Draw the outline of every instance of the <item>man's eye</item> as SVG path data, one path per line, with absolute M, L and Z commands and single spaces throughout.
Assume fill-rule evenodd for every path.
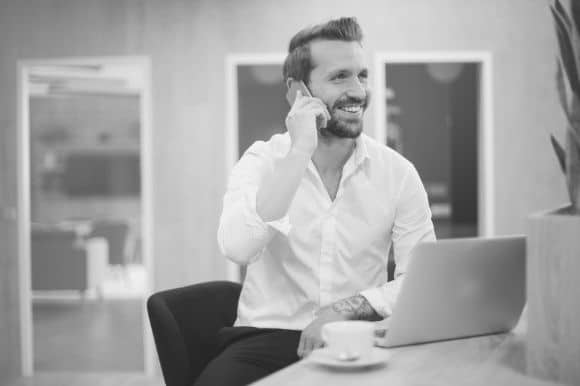
M 333 78 L 334 79 L 338 79 L 340 80 L 345 79 L 347 78 L 347 74 L 345 73 L 340 73 L 336 74 Z

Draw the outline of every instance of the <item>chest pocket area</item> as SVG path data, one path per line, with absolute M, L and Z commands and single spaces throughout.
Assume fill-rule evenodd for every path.
M 365 255 L 374 254 L 379 250 L 386 251 L 394 220 L 394 203 L 389 200 L 388 194 L 380 195 L 378 191 L 363 178 L 356 180 L 357 188 L 345 189 L 343 197 L 337 203 L 337 232 L 340 232 L 340 239 L 344 241 L 340 247 L 346 257 L 361 257 L 361 254 Z

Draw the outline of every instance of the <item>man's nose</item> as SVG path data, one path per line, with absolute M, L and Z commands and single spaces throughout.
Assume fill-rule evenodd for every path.
M 357 98 L 363 100 L 365 99 L 368 91 L 367 85 L 363 82 L 362 82 L 358 79 L 354 79 L 350 84 L 348 89 L 347 92 L 347 96 L 354 98 Z

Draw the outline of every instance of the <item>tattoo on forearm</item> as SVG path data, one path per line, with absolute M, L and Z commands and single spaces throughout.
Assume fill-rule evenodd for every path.
M 382 318 L 373 308 L 369 303 L 366 298 L 361 295 L 354 295 L 356 296 L 341 300 L 332 304 L 332 308 L 335 312 L 348 315 L 348 317 L 354 320 L 360 320 L 375 321 L 382 320 Z

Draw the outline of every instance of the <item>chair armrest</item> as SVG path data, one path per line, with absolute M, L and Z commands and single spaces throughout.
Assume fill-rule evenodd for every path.
M 147 308 L 157 350 L 164 378 L 167 386 L 188 386 L 196 379 L 215 353 L 217 332 L 223 327 L 233 325 L 237 312 L 237 305 L 241 289 L 241 284 L 223 281 L 213 281 L 160 292 L 153 295 L 147 300 Z

